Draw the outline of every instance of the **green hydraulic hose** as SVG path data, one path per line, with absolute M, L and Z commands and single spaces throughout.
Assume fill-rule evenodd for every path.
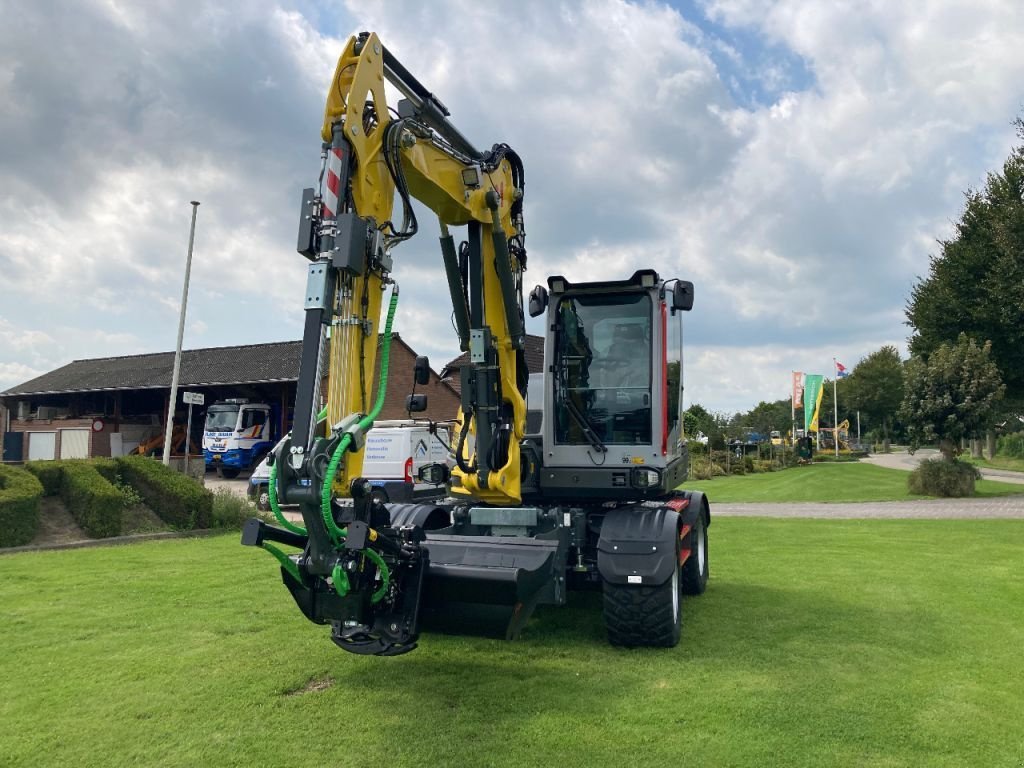
M 389 570 L 382 558 L 378 553 L 368 547 L 365 551 L 367 557 L 376 564 L 379 569 L 382 583 L 378 590 L 374 592 L 371 598 L 371 603 L 376 604 L 385 596 L 390 582 L 390 575 Z
M 351 441 L 351 434 L 345 433 L 331 457 L 322 488 L 322 515 L 325 526 L 334 543 L 338 544 L 340 539 L 347 535 L 347 529 L 341 528 L 334 521 L 331 506 L 331 491 L 341 460 Z M 369 414 L 359 421 L 359 427 L 364 430 L 368 430 L 383 407 L 385 397 L 389 365 L 389 358 L 392 327 L 398 300 L 398 289 L 396 285 L 392 293 L 385 325 L 381 356 L 379 383 L 377 399 Z M 365 553 L 377 566 L 380 572 L 382 585 L 371 597 L 371 603 L 377 603 L 384 597 L 390 580 L 390 572 L 382 558 L 371 549 L 366 549 Z M 344 597 L 349 591 L 349 584 L 347 576 L 338 563 L 331 574 L 335 590 L 339 596 Z
M 286 519 L 279 506 L 279 501 L 277 497 L 277 461 L 271 467 L 268 489 L 268 497 L 270 506 L 276 519 L 281 526 L 290 531 L 305 536 L 308 532 L 303 528 L 292 523 Z M 327 412 L 326 406 L 317 416 L 317 423 L 326 418 Z
M 283 552 L 271 544 L 264 542 L 261 547 L 275 557 L 281 565 L 299 584 L 303 584 L 304 580 L 301 575 L 294 561 Z
M 383 408 L 386 391 L 389 366 L 389 355 L 393 321 L 398 301 L 398 290 L 396 286 L 392 293 L 385 325 L 382 345 L 378 394 L 373 408 L 358 424 L 363 431 L 371 428 L 374 420 Z M 339 528 L 334 521 L 331 506 L 331 490 L 342 458 L 351 441 L 351 434 L 345 434 L 332 454 L 322 488 L 321 509 L 325 526 L 336 544 L 347 534 L 346 529 Z

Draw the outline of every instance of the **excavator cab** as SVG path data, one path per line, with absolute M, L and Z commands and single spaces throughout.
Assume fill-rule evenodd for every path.
M 655 270 L 638 270 L 629 280 L 574 283 L 562 276 L 549 277 L 547 290 L 534 289 L 533 296 L 546 296 L 547 313 L 543 400 L 542 440 L 533 446 L 543 465 L 534 475 L 536 493 L 544 497 L 585 502 L 652 498 L 666 494 L 686 480 L 688 458 L 681 430 L 682 380 L 680 374 L 682 355 L 681 312 L 692 306 L 693 284 L 678 280 L 663 281 Z M 539 298 L 531 308 L 539 315 L 544 300 Z

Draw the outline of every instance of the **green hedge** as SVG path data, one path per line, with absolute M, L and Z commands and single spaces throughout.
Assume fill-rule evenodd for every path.
M 118 467 L 116 462 L 113 458 L 98 457 L 89 460 L 89 462 L 97 471 L 102 476 L 113 485 L 118 479 Z
M 180 529 L 207 528 L 211 526 L 213 495 L 195 480 L 177 472 L 154 459 L 140 456 L 117 458 L 117 464 L 124 480 L 138 491 L 147 505 L 166 523 Z
M 106 538 L 120 535 L 122 526 L 122 515 L 125 504 L 123 495 L 101 474 L 93 463 L 87 460 L 70 460 L 63 462 L 63 471 L 61 483 L 61 497 L 67 509 L 86 535 L 92 538 Z
M 112 459 L 98 458 L 94 459 L 82 459 L 35 461 L 27 462 L 24 467 L 38 478 L 46 496 L 60 495 L 67 510 L 86 535 L 92 538 L 103 538 L 117 536 L 121 534 L 123 510 L 125 505 L 123 494 L 111 484 L 116 477 L 117 465 Z
M 1024 458 L 1024 432 L 1019 432 L 999 436 L 997 442 L 996 455 L 1014 458 Z
M 39 524 L 39 503 L 43 493 L 43 487 L 36 477 L 20 468 L 0 465 L 0 547 L 11 547 L 30 543 L 37 533 Z
M 64 462 L 56 460 L 33 460 L 25 463 L 24 468 L 36 476 L 42 485 L 44 496 L 55 496 L 60 494 L 63 475 Z

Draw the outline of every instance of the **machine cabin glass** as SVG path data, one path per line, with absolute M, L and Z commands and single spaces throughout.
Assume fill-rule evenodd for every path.
M 596 445 L 596 441 L 605 444 L 652 444 L 652 303 L 648 293 L 630 292 L 619 294 L 580 294 L 561 297 L 557 315 L 555 389 L 555 442 L 562 444 Z

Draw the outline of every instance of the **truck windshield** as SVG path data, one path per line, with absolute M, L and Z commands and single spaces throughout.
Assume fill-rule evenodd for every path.
M 238 406 L 211 406 L 207 413 L 205 427 L 206 431 L 233 431 L 236 425 L 239 408 Z
M 555 442 L 563 444 L 595 444 L 594 436 L 603 444 L 651 444 L 651 301 L 647 293 L 625 293 L 621 294 L 579 295 L 562 298 L 559 305 L 556 336 L 555 419 Z

